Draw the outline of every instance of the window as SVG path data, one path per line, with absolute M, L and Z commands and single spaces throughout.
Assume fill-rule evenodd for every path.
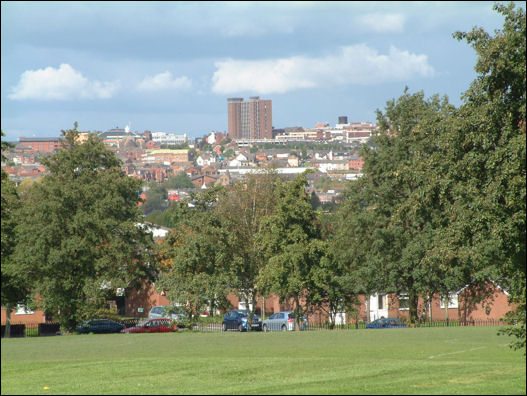
M 26 305 L 21 304 L 17 304 L 15 315 L 33 314 L 34 312 L 30 309 L 25 306 Z
M 409 299 L 408 295 L 404 294 L 402 294 L 398 296 L 399 306 L 399 310 L 409 310 Z
M 378 308 L 379 310 L 384 309 L 384 296 L 386 296 L 381 294 L 379 295 L 378 296 Z
M 448 308 L 458 308 L 458 295 L 451 294 L 450 293 L 449 298 Z M 440 298 L 440 308 L 443 309 L 445 308 L 445 298 L 446 297 L 442 296 Z

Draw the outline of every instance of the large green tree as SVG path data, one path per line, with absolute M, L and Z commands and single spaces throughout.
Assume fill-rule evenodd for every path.
M 5 337 L 10 337 L 10 318 L 12 309 L 19 303 L 25 303 L 28 299 L 29 290 L 26 278 L 16 270 L 16 264 L 13 259 L 13 255 L 16 244 L 15 228 L 17 223 L 16 211 L 20 203 L 15 184 L 9 178 L 8 174 L 2 168 L 1 173 L 1 273 L 2 277 L 1 290 L 1 303 L 6 309 L 6 322 Z M 2 161 L 5 161 L 4 151 L 12 147 L 10 144 L 2 140 L 1 144 L 2 152 Z M 2 130 L 1 135 L 5 136 Z
M 159 249 L 160 271 L 156 286 L 160 290 L 166 291 L 166 295 L 172 302 L 185 308 L 190 320 L 199 320 L 199 316 L 202 311 L 209 310 L 212 314 L 216 308 L 224 308 L 227 291 L 230 287 L 228 275 L 222 270 L 224 266 L 221 252 L 226 243 L 220 220 L 215 212 L 215 206 L 222 187 L 218 187 L 191 194 L 190 198 L 173 204 L 170 209 L 174 225 L 170 233 L 165 239 Z
M 40 296 L 40 303 L 45 312 L 57 318 L 64 329 L 70 331 L 74 329 L 86 310 L 104 304 L 106 296 L 119 288 L 128 288 L 149 277 L 154 264 L 150 259 L 153 238 L 138 225 L 140 218 L 137 202 L 142 181 L 128 177 L 122 172 L 120 162 L 94 134 L 84 143 L 78 144 L 76 140 L 78 133 L 76 124 L 73 130 L 62 131 L 62 148 L 56 154 L 42 159 L 49 172 L 40 182 L 33 185 L 17 214 L 18 222 L 16 227 L 17 243 L 15 251 L 18 272 L 31 281 L 32 291 Z
M 263 246 L 258 242 L 258 236 L 263 230 L 264 219 L 274 213 L 278 197 L 277 191 L 282 182 L 274 170 L 262 173 L 248 174 L 243 178 L 235 183 L 221 196 L 216 209 L 217 215 L 221 221 L 226 243 L 221 247 L 220 251 L 223 256 L 224 269 L 231 279 L 232 290 L 246 305 L 249 312 L 248 318 L 250 324 L 254 315 L 258 296 L 256 289 L 257 277 L 266 263 Z
M 258 242 L 263 247 L 266 263 L 265 267 L 260 271 L 257 282 L 258 291 L 263 294 L 272 293 L 280 297 L 282 302 L 293 302 L 296 319 L 304 314 L 306 306 L 311 300 L 310 291 L 314 290 L 313 279 L 313 269 L 320 264 L 322 258 L 326 252 L 324 242 L 321 238 L 320 229 L 317 224 L 315 212 L 312 208 L 310 198 L 305 189 L 308 184 L 306 176 L 301 174 L 292 182 L 283 184 L 278 193 L 278 202 L 276 211 L 264 220 L 263 228 L 258 237 Z
M 418 297 L 426 298 L 435 292 L 460 288 L 469 276 L 462 274 L 465 280 L 451 276 L 449 265 L 432 267 L 427 259 L 428 251 L 432 248 L 435 230 L 443 225 L 445 214 L 438 197 L 440 191 L 439 166 L 435 157 L 440 137 L 449 126 L 455 110 L 445 98 L 441 99 L 436 95 L 426 100 L 422 91 L 412 95 L 406 90 L 400 98 L 388 102 L 384 113 L 378 110 L 379 131 L 374 135 L 374 148 L 364 147 L 363 154 L 365 159 L 364 176 L 354 184 L 339 214 L 341 219 L 334 245 L 334 254 L 349 270 L 358 287 L 367 293 L 393 293 L 408 295 L 410 319 L 414 323 L 418 318 Z
M 457 204 L 452 207 L 456 220 L 451 222 L 450 234 L 456 236 L 455 246 L 460 246 L 456 253 L 460 252 L 465 256 L 486 266 L 493 272 L 495 280 L 509 291 L 511 302 L 515 303 L 517 308 L 511 316 L 512 322 L 519 324 L 508 329 L 508 333 L 517 336 L 516 347 L 525 347 L 526 244 L 526 195 L 526 138 L 525 134 L 526 112 L 526 10 L 511 3 L 507 5 L 497 4 L 493 7 L 505 17 L 503 28 L 491 35 L 480 28 L 474 28 L 469 32 L 456 32 L 454 37 L 467 42 L 475 49 L 478 59 L 475 68 L 478 75 L 464 95 L 464 103 L 460 109 L 458 127 L 452 130 L 446 142 L 446 150 L 451 167 L 445 179 L 452 185 L 444 196 Z

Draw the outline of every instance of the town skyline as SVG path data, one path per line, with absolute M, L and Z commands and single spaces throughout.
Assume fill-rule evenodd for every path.
M 198 137 L 214 131 L 228 131 L 227 98 L 258 96 L 273 101 L 273 127 L 278 128 L 297 126 L 312 128 L 318 123 L 336 124 L 338 116 L 347 116 L 350 121 L 376 122 L 375 110 L 384 108 L 386 102 L 401 95 L 406 85 L 410 92 L 424 91 L 425 95 L 446 95 L 452 104 L 459 105 L 461 96 L 476 75 L 474 69 L 475 51 L 451 36 L 456 31 L 468 31 L 478 25 L 490 32 L 502 25 L 502 17 L 491 10 L 493 2 L 396 2 L 326 2 L 212 3 L 170 2 L 152 3 L 2 2 L 2 59 L 1 86 L 2 128 L 8 141 L 15 141 L 22 136 L 57 136 L 78 121 L 80 130 L 99 131 L 128 126 L 133 131 L 161 131 Z

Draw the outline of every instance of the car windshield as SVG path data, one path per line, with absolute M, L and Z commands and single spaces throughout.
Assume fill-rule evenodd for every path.
M 145 320 L 138 322 L 136 326 L 139 327 L 141 327 L 145 325 L 148 321 L 149 320 Z
M 238 310 L 237 312 L 242 316 L 247 316 L 248 314 L 247 310 Z

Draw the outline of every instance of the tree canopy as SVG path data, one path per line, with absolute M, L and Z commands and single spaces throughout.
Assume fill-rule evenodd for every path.
M 141 181 L 125 176 L 120 167 L 120 161 L 93 135 L 83 144 L 76 144 L 77 129 L 75 124 L 75 129 L 63 131 L 62 149 L 41 161 L 49 170 L 49 174 L 43 177 L 41 182 L 34 184 L 17 214 L 18 222 L 15 229 L 18 240 L 15 250 L 17 272 L 30 279 L 32 290 L 40 296 L 40 303 L 45 312 L 58 319 L 65 329 L 73 330 L 82 317 L 84 308 L 103 304 L 108 294 L 115 293 L 117 288 L 128 288 L 149 277 L 153 264 L 149 258 L 153 238 L 139 226 L 140 214 L 137 204 Z

